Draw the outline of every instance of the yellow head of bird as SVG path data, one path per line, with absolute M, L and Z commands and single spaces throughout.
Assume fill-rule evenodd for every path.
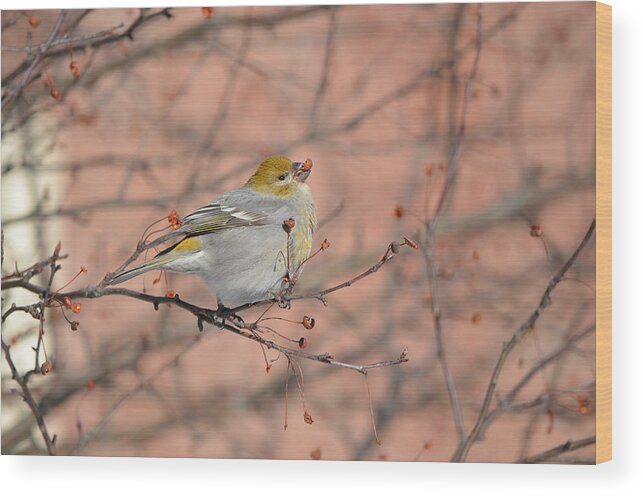
M 300 184 L 304 183 L 308 177 L 312 168 L 312 162 L 309 158 L 304 162 L 293 162 L 285 156 L 273 156 L 265 159 L 259 166 L 255 172 L 246 184 L 246 187 L 263 194 L 281 197 L 290 197 L 296 193 Z

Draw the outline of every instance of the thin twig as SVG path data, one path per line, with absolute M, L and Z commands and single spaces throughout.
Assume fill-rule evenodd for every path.
M 17 382 L 20 387 L 22 396 L 32 412 L 45 443 L 48 454 L 55 455 L 53 438 L 50 436 L 41 411 L 28 386 L 27 383 L 18 371 L 12 358 L 10 351 L 10 346 L 5 343 L 4 340 L 1 340 L 1 346 L 8 364 L 11 371 L 12 378 Z
M 466 122 L 473 82 L 477 74 L 482 46 L 482 5 L 477 6 L 477 17 L 475 51 L 474 60 L 468 77 L 465 83 L 463 102 L 459 129 L 454 141 L 452 152 L 447 168 L 447 176 L 436 207 L 432 216 L 425 224 L 426 239 L 423 251 L 426 264 L 431 297 L 431 309 L 433 318 L 437 355 L 442 371 L 449 396 L 450 404 L 458 438 L 459 448 L 463 445 L 465 437 L 465 430 L 462 409 L 457 390 L 448 362 L 444 340 L 442 321 L 442 312 L 438 284 L 439 269 L 433 255 L 434 233 L 436 224 L 442 214 L 447 197 L 452 191 L 454 185 L 466 127 Z M 460 15 L 463 10 L 458 10 Z
M 292 349 L 260 336 L 258 323 L 245 323 L 236 313 L 261 303 L 274 304 L 276 299 L 268 300 L 230 310 L 224 309 L 214 310 L 197 306 L 183 300 L 177 294 L 173 297 L 157 296 L 118 287 L 110 287 L 102 283 L 95 286 L 88 286 L 71 292 L 50 294 L 49 290 L 45 287 L 37 285 L 21 278 L 3 281 L 2 291 L 14 288 L 21 288 L 41 296 L 47 305 L 55 301 L 61 303 L 67 298 L 72 300 L 86 298 L 91 299 L 109 296 L 125 296 L 151 303 L 156 309 L 162 304 L 172 304 L 195 315 L 199 323 L 205 322 L 256 342 L 269 349 L 274 349 L 289 358 L 301 358 L 355 371 L 365 375 L 367 370 L 397 365 L 408 361 L 407 349 L 396 359 L 367 364 L 353 364 L 337 360 L 329 353 L 315 355 L 305 352 L 300 349 Z M 376 272 L 399 252 L 400 247 L 406 245 L 413 246 L 412 242 L 406 239 L 401 243 L 391 243 L 382 258 L 374 265 L 354 278 L 322 291 L 308 295 L 286 296 L 285 300 L 322 299 L 327 294 L 350 286 L 361 279 Z
M 26 69 L 22 78 L 15 88 L 2 100 L 1 107 L 3 110 L 15 100 L 33 80 L 34 72 L 39 65 L 43 62 L 46 53 L 50 46 L 56 39 L 62 27 L 62 24 L 67 14 L 63 9 L 59 14 L 47 40 L 41 47 L 31 63 Z M 6 84 L 3 80 L 3 85 Z
M 592 436 L 576 441 L 570 440 L 560 445 L 539 454 L 526 457 L 519 460 L 515 463 L 526 464 L 534 464 L 553 461 L 551 459 L 556 457 L 561 454 L 577 450 L 584 447 L 592 445 L 596 443 L 596 436 Z
M 513 402 L 518 394 L 529 382 L 535 375 L 572 348 L 581 339 L 595 331 L 595 324 L 593 324 L 583 331 L 569 338 L 564 345 L 557 350 L 542 359 L 531 368 L 518 382 L 507 395 L 500 400 L 498 406 L 488 414 L 482 426 L 481 433 L 485 431 L 494 420 L 504 412 L 509 411 L 522 410 L 524 406 L 535 406 L 542 403 L 543 399 L 552 397 L 550 394 L 540 396 L 531 401 L 516 406 Z
M 511 351 L 518 345 L 533 326 L 546 308 L 551 304 L 551 295 L 553 291 L 571 267 L 594 233 L 596 223 L 595 218 L 591 223 L 584 237 L 574 252 L 549 282 L 537 307 L 515 332 L 509 342 L 504 344 L 488 385 L 484 401 L 476 422 L 471 432 L 466 439 L 465 443 L 457 450 L 452 458 L 453 462 L 461 462 L 465 460 L 469 451 L 478 438 L 488 414 L 500 374 Z

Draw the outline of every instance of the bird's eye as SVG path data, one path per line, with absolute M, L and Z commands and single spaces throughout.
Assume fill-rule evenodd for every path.
M 279 176 L 278 179 L 278 180 L 283 181 L 286 179 L 286 175 L 283 174 Z

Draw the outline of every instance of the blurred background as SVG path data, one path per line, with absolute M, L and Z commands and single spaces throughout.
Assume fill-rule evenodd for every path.
M 2 11 L 2 182 L 3 276 L 48 258 L 59 240 L 66 255 L 52 287 L 60 288 L 84 266 L 88 269 L 66 289 L 97 283 L 131 254 L 146 226 L 175 209 L 182 216 L 243 183 L 261 160 L 272 153 L 315 162 L 310 182 L 320 222 L 315 245 L 327 237 L 332 247 L 309 262 L 295 292 L 324 288 L 347 280 L 377 262 L 390 242 L 407 236 L 420 244 L 420 250 L 403 250 L 377 273 L 328 297 L 328 303 L 296 301 L 291 310 L 271 310 L 271 315 L 300 320 L 304 314 L 317 319 L 313 330 L 275 320 L 274 329 L 296 340 L 305 335 L 310 353 L 330 353 L 342 361 L 361 364 L 394 359 L 407 347 L 409 363 L 369 371 L 368 380 L 352 371 L 301 359 L 306 408 L 315 423 L 305 424 L 299 387 L 282 356 L 267 373 L 260 345 L 209 326 L 199 334 L 194 317 L 180 309 L 115 296 L 82 301 L 78 331 L 72 331 L 59 309 L 47 309 L 44 340 L 54 370 L 46 376 L 30 375 L 29 386 L 60 454 L 240 458 L 449 461 L 461 440 L 444 369 L 457 393 L 465 435 L 472 429 L 503 345 L 536 308 L 550 279 L 576 249 L 594 217 L 595 149 L 594 88 L 595 84 L 594 3 L 407 5 L 17 11 Z M 595 250 L 593 237 L 552 295 L 552 303 L 505 362 L 491 406 L 493 413 L 467 457 L 467 461 L 516 462 L 568 441 L 594 436 L 595 341 Z M 2 355 L 2 454 L 43 454 L 46 447 L 33 417 Z M 39 322 L 17 311 L 2 322 L 2 335 L 21 374 L 33 369 Z M 150 274 L 124 286 L 162 296 L 171 289 L 193 304 L 214 308 L 216 300 L 196 277 Z M 39 301 L 37 296 L 21 289 L 3 290 L 2 310 Z M 547 460 L 587 464 L 595 459 L 592 442 L 568 456 Z M 377 444 L 371 423 L 371 406 L 382 445 Z M 249 322 L 262 310 L 249 310 L 242 316 Z M 33 280 L 46 284 L 47 270 Z

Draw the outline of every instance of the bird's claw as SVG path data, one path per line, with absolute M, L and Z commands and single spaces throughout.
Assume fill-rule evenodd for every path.
M 278 306 L 282 309 L 289 309 L 291 308 L 291 304 L 290 300 L 286 298 L 282 293 L 281 295 L 277 295 L 275 298 Z
M 233 312 L 233 310 L 224 306 L 223 304 L 219 303 L 216 310 L 215 315 L 221 319 L 221 323 L 218 327 L 222 328 L 226 325 L 226 320 L 235 321 L 243 325 L 245 322 L 242 317 Z

